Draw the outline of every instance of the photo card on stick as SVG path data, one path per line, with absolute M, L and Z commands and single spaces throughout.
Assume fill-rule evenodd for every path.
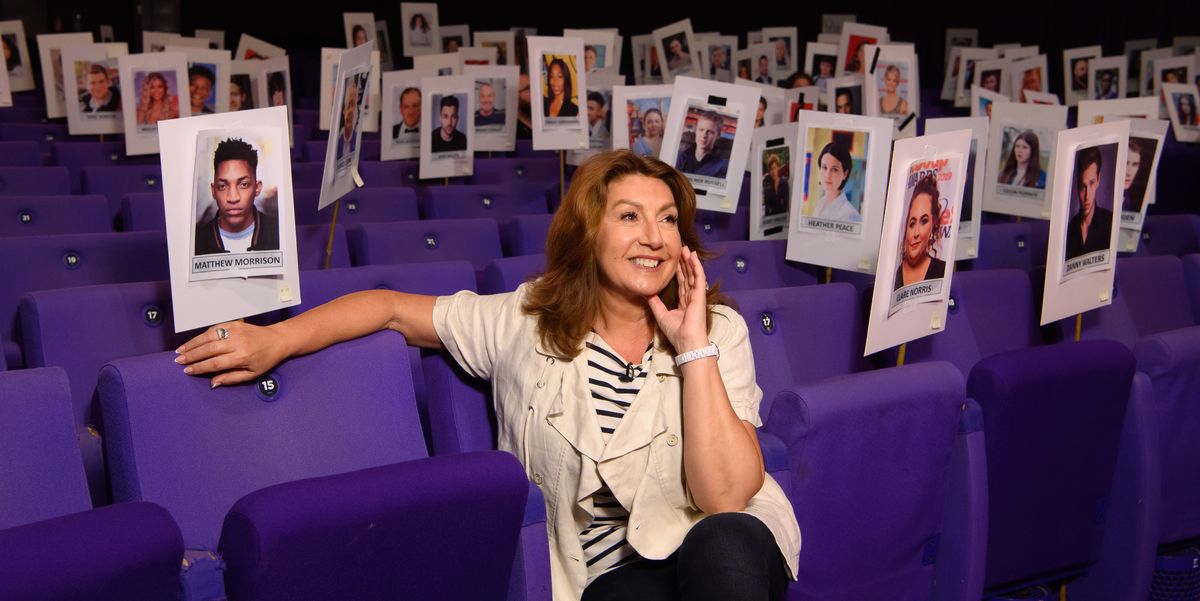
M 1200 120 L 1197 109 L 1200 103 L 1197 92 L 1197 86 L 1191 84 L 1163 83 L 1161 87 L 1161 95 L 1165 99 L 1174 134 L 1177 141 L 1186 143 L 1200 142 Z
M 392 48 L 386 20 L 376 20 L 374 24 L 375 30 L 375 46 L 380 54 L 380 60 L 381 72 L 391 71 L 394 67 Z
M 534 150 L 585 150 L 589 147 L 586 112 L 583 107 L 587 86 L 587 73 L 583 69 L 583 41 L 578 38 L 534 36 L 527 38 L 529 62 Z
M 400 6 L 401 14 L 401 24 L 403 28 L 402 43 L 402 52 L 405 57 L 413 57 L 422 55 L 443 53 L 439 28 L 438 11 L 438 5 L 433 2 L 402 2 Z
M 787 259 L 812 264 L 864 273 L 875 273 L 885 197 L 886 181 L 894 125 L 891 119 L 807 111 L 798 113 L 798 147 L 796 184 L 791 191 Z
M 1040 323 L 1044 325 L 1111 303 L 1117 250 L 1119 220 L 1113 217 L 1119 182 L 1124 181 L 1130 128 L 1129 121 L 1119 121 L 1058 131 L 1055 160 L 1056 172 L 1053 184 L 1053 203 L 1041 318 Z
M 920 105 L 920 96 L 917 59 L 910 46 L 892 45 L 867 45 L 866 51 L 869 58 L 868 71 L 863 90 L 864 99 L 863 108 L 866 115 L 892 118 L 896 124 L 896 138 L 916 136 Z
M 459 73 L 463 73 L 463 69 L 468 66 L 486 66 L 498 64 L 498 49 L 494 47 L 475 47 L 465 46 L 458 49 L 457 52 L 459 59 Z
M 677 77 L 675 83 L 664 139 L 659 158 L 672 165 L 689 179 L 696 193 L 697 209 L 735 213 L 761 93 L 755 88 L 689 77 Z
M 944 60 L 944 66 L 949 64 L 953 48 L 958 47 L 977 47 L 979 39 L 979 31 L 975 28 L 947 28 L 946 32 Z
M 1158 41 L 1154 38 L 1145 38 L 1135 40 L 1127 40 L 1124 44 L 1124 54 L 1127 60 L 1129 95 L 1136 96 L 1140 94 L 1141 86 L 1141 52 L 1158 48 Z
M 587 113 L 589 144 L 589 150 L 572 150 L 567 152 L 566 163 L 573 165 L 579 165 L 587 158 L 600 152 L 611 149 L 613 145 L 612 133 L 613 103 L 613 87 L 624 84 L 625 76 L 596 72 L 588 76 L 585 105 Z
M 655 85 L 619 86 L 613 86 L 612 111 L 612 149 L 630 148 L 636 155 L 658 157 L 663 143 L 667 116 L 669 112 L 673 90 L 673 85 L 659 84 Z
M 825 105 L 828 112 L 852 115 L 864 115 L 864 75 L 845 75 L 825 80 Z
M 799 70 L 799 61 L 797 56 L 798 36 L 798 27 L 767 27 L 762 30 L 763 41 L 771 46 L 773 56 L 772 65 L 772 73 L 776 80 L 786 79 Z
M 1118 56 L 1095 59 L 1089 61 L 1088 84 L 1088 100 L 1112 100 L 1127 97 L 1126 58 L 1123 54 Z
M 261 61 L 256 84 L 258 97 L 264 100 L 264 106 L 283 106 L 288 108 L 289 124 L 293 123 L 291 106 L 293 101 L 290 78 L 290 59 L 286 55 Z
M 1067 106 L 1074 107 L 1081 100 L 1085 100 L 1090 98 L 1088 91 L 1088 81 L 1089 61 L 1102 57 L 1102 48 L 1098 45 L 1088 46 L 1063 50 L 1064 99 Z
M 497 52 L 496 65 L 518 65 L 519 63 L 515 56 L 515 37 L 513 31 L 474 31 L 473 36 L 473 47 L 495 48 Z
M 183 93 L 188 87 L 186 56 L 176 52 L 158 52 L 160 53 L 128 55 L 118 57 L 119 78 L 127 91 L 122 94 L 122 108 L 126 150 L 127 156 L 159 153 L 158 122 L 191 116 L 191 107 Z
M 974 75 L 977 62 L 990 60 L 998 58 L 998 51 L 993 48 L 964 48 L 959 51 L 961 60 L 956 82 L 955 107 L 965 108 L 969 105 L 971 88 L 975 80 Z
M 786 90 L 773 85 L 740 79 L 735 79 L 735 84 L 757 89 L 760 93 L 759 105 L 755 115 L 754 126 L 759 127 L 784 123 L 788 121 L 788 105 L 786 99 Z
M 601 73 L 614 74 L 618 73 L 619 66 L 616 62 L 617 52 L 617 31 L 610 29 L 572 29 L 568 28 L 564 30 L 563 37 L 578 37 L 584 42 L 584 70 L 590 73 Z
M 165 51 L 182 53 L 186 58 L 188 71 L 188 100 L 192 108 L 192 115 L 228 112 L 230 100 L 231 66 L 230 51 L 178 46 L 167 46 Z M 287 57 L 281 57 L 285 62 Z
M 441 53 L 455 53 L 461 48 L 468 46 L 471 38 L 469 25 L 441 25 L 439 29 L 440 43 Z
M 43 89 L 47 118 L 52 119 L 66 117 L 63 64 L 61 60 L 61 52 L 64 47 L 77 44 L 91 44 L 93 40 L 91 33 L 64 33 L 60 34 L 40 34 L 36 37 L 40 59 Z
M 368 44 L 352 49 L 339 51 L 329 132 L 318 204 L 318 210 L 323 209 L 362 184 L 357 172 L 357 168 L 361 154 L 361 138 L 367 114 L 367 103 L 373 49 Z
M 301 303 L 293 205 L 293 195 L 286 109 L 279 107 L 164 121 L 156 134 L 161 137 L 163 188 L 175 331 L 180 332 L 292 306 Z
M 1130 119 L 1130 127 L 1125 176 L 1121 181 L 1120 235 L 1121 241 L 1117 249 L 1124 252 L 1136 251 L 1147 208 L 1155 200 L 1157 173 L 1169 123 L 1159 119 Z
M 686 75 L 693 77 L 700 77 L 706 71 L 702 62 L 698 61 L 695 52 L 697 48 L 690 19 L 685 19 L 653 30 L 654 47 L 657 51 L 663 79 L 667 83 L 673 83 L 675 76 Z
M 422 78 L 421 86 L 429 101 L 422 106 L 422 128 L 426 133 L 421 136 L 420 175 L 421 179 L 469 176 L 473 174 L 474 154 L 475 77 L 470 76 L 441 76 Z
M 346 48 L 352 48 L 367 44 L 374 44 L 376 38 L 374 13 L 368 12 L 343 12 L 343 25 L 346 42 Z
M 1010 71 L 1012 60 L 1004 58 L 978 61 L 974 69 L 974 80 L 971 85 L 976 85 L 993 92 L 1011 96 L 1010 85 Z
M 891 174 L 883 222 L 864 356 L 942 331 L 945 326 L 955 257 L 959 234 L 958 225 L 965 185 L 971 132 L 966 129 L 896 141 L 893 152 Z
M 855 23 L 857 19 L 856 15 L 852 14 L 821 14 L 822 24 L 821 34 L 840 35 L 846 23 Z
M 708 59 L 707 77 L 712 80 L 729 83 L 733 82 L 736 74 L 734 64 L 734 53 L 738 48 L 737 36 L 707 35 L 705 36 L 697 36 L 697 43 Z
M 853 74 L 864 75 L 869 67 L 870 58 L 865 55 L 865 46 L 870 44 L 878 45 L 887 43 L 890 39 L 887 29 L 883 27 L 854 23 L 845 23 L 842 28 L 838 51 L 838 74 L 847 75 Z
M 465 75 L 474 79 L 475 108 L 474 115 L 474 148 L 475 152 L 486 151 L 505 152 L 515 150 L 515 144 L 519 83 L 519 67 L 515 65 L 502 66 L 498 65 L 484 66 L 469 65 L 464 67 Z
M 1038 219 L 1049 219 L 1051 214 L 1051 188 L 1055 167 L 1054 163 L 1057 132 L 1066 127 L 1067 107 L 1005 102 L 994 104 L 989 131 L 986 178 L 984 189 L 984 211 Z
M 1141 96 L 1152 96 L 1156 94 L 1157 90 L 1156 78 L 1154 66 L 1154 62 L 1161 59 L 1168 59 L 1173 57 L 1172 50 L 1169 48 L 1157 48 L 1143 51 L 1140 55 L 1140 65 L 1141 81 L 1139 85 Z
M 421 79 L 432 74 L 428 72 L 418 70 L 386 71 L 382 77 L 383 95 L 381 143 L 381 161 L 419 158 L 420 154 L 422 107 L 425 96 L 421 88 Z
M 949 49 L 949 56 L 944 71 L 940 96 L 940 100 L 945 101 L 955 101 L 958 87 L 958 80 L 961 69 L 962 59 L 961 55 L 964 47 L 957 46 Z
M 836 44 L 828 44 L 816 42 L 808 42 L 806 45 L 805 70 L 812 78 L 814 85 L 821 86 L 824 80 L 837 76 L 838 48 Z
M 751 194 L 749 200 L 750 240 L 784 239 L 788 237 L 789 210 L 791 199 L 791 188 L 796 182 L 798 155 L 796 126 L 788 123 L 754 129 L 751 148 Z
M 944 133 L 964 129 L 970 129 L 972 133 L 966 167 L 963 172 L 966 179 L 963 191 L 958 226 L 959 241 L 956 247 L 956 260 L 967 260 L 977 258 L 979 249 L 979 237 L 982 221 L 982 196 L 987 156 L 989 121 L 983 117 L 950 117 L 946 118 L 929 119 L 925 121 L 925 135 Z
M 68 99 L 65 106 L 70 135 L 109 134 L 123 133 L 124 129 L 122 110 L 122 87 L 117 62 L 118 57 L 124 54 L 124 44 L 76 44 L 62 48 L 61 60 L 64 68 L 64 87 Z
M 4 47 L 6 58 L 8 76 L 12 92 L 16 92 L 34 90 L 36 86 L 34 77 L 33 62 L 28 49 L 23 23 L 21 20 L 0 21 L 0 42 Z
M 1062 105 L 1061 99 L 1056 94 L 1050 93 L 1039 92 L 1031 90 L 1023 90 L 1024 102 L 1031 104 L 1046 105 Z
M 971 93 L 970 115 L 973 117 L 985 117 L 990 119 L 995 105 L 1009 103 L 1010 99 L 1007 96 L 984 89 L 978 86 L 972 86 Z

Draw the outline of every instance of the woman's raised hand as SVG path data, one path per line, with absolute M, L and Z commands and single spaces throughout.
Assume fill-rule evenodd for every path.
M 243 322 L 228 322 L 213 327 L 179 347 L 175 361 L 184 366 L 184 372 L 191 375 L 217 374 L 210 379 L 212 388 L 222 385 L 246 382 L 258 377 L 287 357 L 286 342 L 275 329 L 247 324 Z
M 668 309 L 656 295 L 650 296 L 647 300 L 660 329 L 678 353 L 694 350 L 708 345 L 707 320 L 707 286 L 706 277 L 698 255 L 684 245 L 677 267 L 676 277 L 679 291 L 679 306 L 675 309 Z

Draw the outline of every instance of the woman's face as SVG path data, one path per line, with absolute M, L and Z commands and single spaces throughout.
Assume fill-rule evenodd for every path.
M 284 91 L 281 89 L 276 89 L 272 94 L 271 100 L 272 106 L 282 106 L 285 104 Z
M 1013 153 L 1014 157 L 1018 163 L 1024 165 L 1029 161 L 1031 154 L 1031 147 L 1025 140 L 1018 138 L 1013 147 Z
M 651 112 L 646 114 L 643 120 L 643 124 L 646 137 L 659 137 L 662 133 L 662 117 L 656 112 Z
M 553 97 L 563 96 L 565 84 L 563 72 L 559 64 L 555 63 L 549 67 L 549 86 Z
M 757 109 L 756 116 L 756 127 L 760 126 L 764 124 L 766 106 L 760 102 Z
M 831 198 L 838 196 L 841 190 L 841 187 L 847 176 L 844 168 L 841 162 L 830 153 L 826 153 L 820 160 L 820 184 L 826 197 Z
M 916 265 L 927 255 L 932 242 L 932 236 L 935 220 L 932 213 L 933 199 L 928 193 L 921 193 L 914 197 L 909 207 L 905 232 L 904 261 L 911 267 Z
M 1124 189 L 1129 190 L 1139 170 L 1141 158 L 1140 153 L 1130 148 L 1127 153 L 1127 161 L 1124 182 Z
M 367 43 L 367 36 L 365 30 L 361 29 L 356 29 L 354 32 L 354 46 L 357 47 L 363 45 Z
M 899 73 L 894 70 L 890 70 L 885 73 L 885 84 L 886 90 L 889 94 L 893 94 L 897 91 L 900 78 Z
M 166 92 L 166 88 L 165 84 L 161 79 L 155 78 L 148 79 L 148 87 L 151 100 L 156 101 L 161 101 L 165 98 Z
M 426 29 L 426 24 L 425 19 L 422 14 L 418 14 L 414 16 L 413 23 L 413 29 Z
M 241 87 L 238 83 L 231 81 L 230 86 L 230 111 L 235 111 L 240 110 L 244 99 L 244 96 L 242 92 Z
M 608 184 L 606 207 L 596 238 L 596 258 L 599 268 L 601 285 L 604 293 L 626 298 L 642 300 L 661 291 L 676 275 L 676 267 L 681 250 L 681 240 L 678 221 L 679 212 L 670 189 L 662 180 L 641 175 L 630 175 Z
M 770 161 L 769 166 L 769 171 L 772 178 L 777 180 L 780 176 L 780 165 L 778 161 Z
M 1178 104 L 1179 112 L 1190 115 L 1193 111 L 1192 101 L 1190 96 L 1184 95 L 1180 96 Z

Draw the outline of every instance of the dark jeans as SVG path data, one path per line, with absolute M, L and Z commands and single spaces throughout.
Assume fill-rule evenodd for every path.
M 742 513 L 721 513 L 704 518 L 692 528 L 677 551 L 664 560 L 638 560 L 604 574 L 592 582 L 583 592 L 582 601 L 654 600 L 721 601 L 737 600 L 778 601 L 784 599 L 788 582 L 787 569 L 770 530 L 758 518 Z

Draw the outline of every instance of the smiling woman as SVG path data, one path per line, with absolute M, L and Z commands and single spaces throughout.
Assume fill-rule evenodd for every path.
M 181 347 L 178 360 L 189 374 L 213 374 L 212 386 L 246 382 L 287 358 L 389 327 L 404 334 L 410 345 L 446 349 L 469 375 L 491 380 L 497 418 L 498 448 L 514 453 L 546 496 L 554 599 L 666 598 L 664 591 L 697 590 L 696 599 L 781 599 L 799 554 L 799 528 L 783 491 L 764 470 L 756 433 L 760 399 L 745 322 L 706 281 L 694 222 L 696 195 L 685 177 L 666 163 L 624 150 L 598 154 L 581 164 L 548 232 L 546 274 L 510 293 L 482 296 L 467 291 L 439 298 L 380 290 L 357 292 L 265 329 L 240 322 L 222 324 L 229 336 L 220 339 L 216 326 Z

